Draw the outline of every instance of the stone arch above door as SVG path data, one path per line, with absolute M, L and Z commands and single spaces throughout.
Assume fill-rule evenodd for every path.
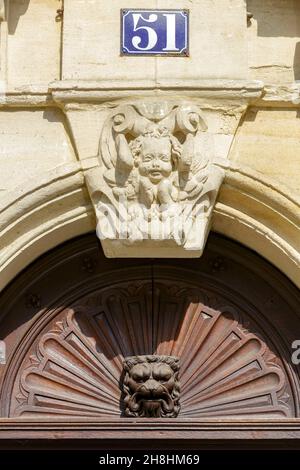
M 56 421 L 63 432 L 66 421 L 75 422 L 87 428 L 95 421 L 102 430 L 113 429 L 116 434 L 129 427 L 129 433 L 135 433 L 138 426 L 146 436 L 148 419 L 125 417 L 123 361 L 125 357 L 138 355 L 177 356 L 180 361 L 180 411 L 176 417 L 154 420 L 159 429 L 179 432 L 184 427 L 191 431 L 207 422 L 216 424 L 218 420 L 243 423 L 246 427 L 252 422 L 274 423 L 280 421 L 299 425 L 299 371 L 291 362 L 291 346 L 299 329 L 299 294 L 296 288 L 271 266 L 254 254 L 234 243 L 217 236 L 211 236 L 203 258 L 196 260 L 107 260 L 101 254 L 98 242 L 90 235 L 71 241 L 42 257 L 15 280 L 1 297 L 1 330 L 7 349 L 7 364 L 1 366 L 1 418 L 7 425 L 35 421 L 50 429 Z

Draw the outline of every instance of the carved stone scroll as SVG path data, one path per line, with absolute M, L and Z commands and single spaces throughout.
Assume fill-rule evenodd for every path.
M 201 256 L 208 233 L 213 206 L 224 175 L 223 169 L 214 164 L 213 136 L 207 133 L 208 128 L 201 110 L 198 106 L 186 104 L 176 105 L 166 102 L 121 105 L 115 108 L 106 122 L 102 132 L 99 155 L 101 166 L 98 172 L 87 178 L 88 186 L 96 211 L 98 223 L 97 232 L 107 256 L 195 257 Z

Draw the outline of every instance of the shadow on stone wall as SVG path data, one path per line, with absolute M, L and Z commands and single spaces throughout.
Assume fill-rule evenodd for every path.
M 300 37 L 300 5 L 297 1 L 291 0 L 247 0 L 247 11 L 253 15 L 253 19 L 257 21 L 257 32 L 258 36 L 267 37 Z
M 300 42 L 297 42 L 295 49 L 294 61 L 293 65 L 294 73 L 294 77 L 296 81 L 300 81 Z
M 25 14 L 28 8 L 30 1 L 31 0 L 10 0 L 9 8 L 8 23 L 8 31 L 11 35 L 15 33 L 20 17 Z M 34 30 L 33 33 L 34 35 Z

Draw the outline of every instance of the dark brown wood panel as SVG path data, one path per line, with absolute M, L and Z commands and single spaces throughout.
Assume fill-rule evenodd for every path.
M 253 253 L 228 240 L 215 235 L 210 237 L 204 256 L 197 260 L 108 260 L 103 256 L 99 244 L 92 234 L 69 242 L 39 259 L 13 282 L 2 295 L 0 301 L 0 330 L 7 347 L 7 364 L 0 365 L 1 383 L 1 404 L 0 435 L 13 439 L 24 433 L 31 439 L 55 436 L 70 438 L 78 434 L 90 439 L 151 438 L 212 439 L 214 435 L 226 439 L 246 439 L 255 432 L 258 439 L 299 438 L 300 430 L 299 393 L 299 369 L 291 363 L 292 343 L 300 334 L 300 298 L 298 290 L 278 271 Z M 180 361 L 180 412 L 173 419 L 129 418 L 125 416 L 122 388 L 124 358 L 138 355 L 177 356 Z

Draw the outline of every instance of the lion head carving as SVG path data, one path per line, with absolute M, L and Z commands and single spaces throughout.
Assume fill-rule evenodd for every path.
M 144 356 L 133 356 L 125 358 L 124 363 L 124 370 L 125 374 L 123 384 L 125 411 L 125 416 L 138 417 L 176 417 L 180 410 L 179 400 L 180 394 L 180 386 L 178 378 L 179 370 L 179 358 L 171 356 L 142 355 Z

